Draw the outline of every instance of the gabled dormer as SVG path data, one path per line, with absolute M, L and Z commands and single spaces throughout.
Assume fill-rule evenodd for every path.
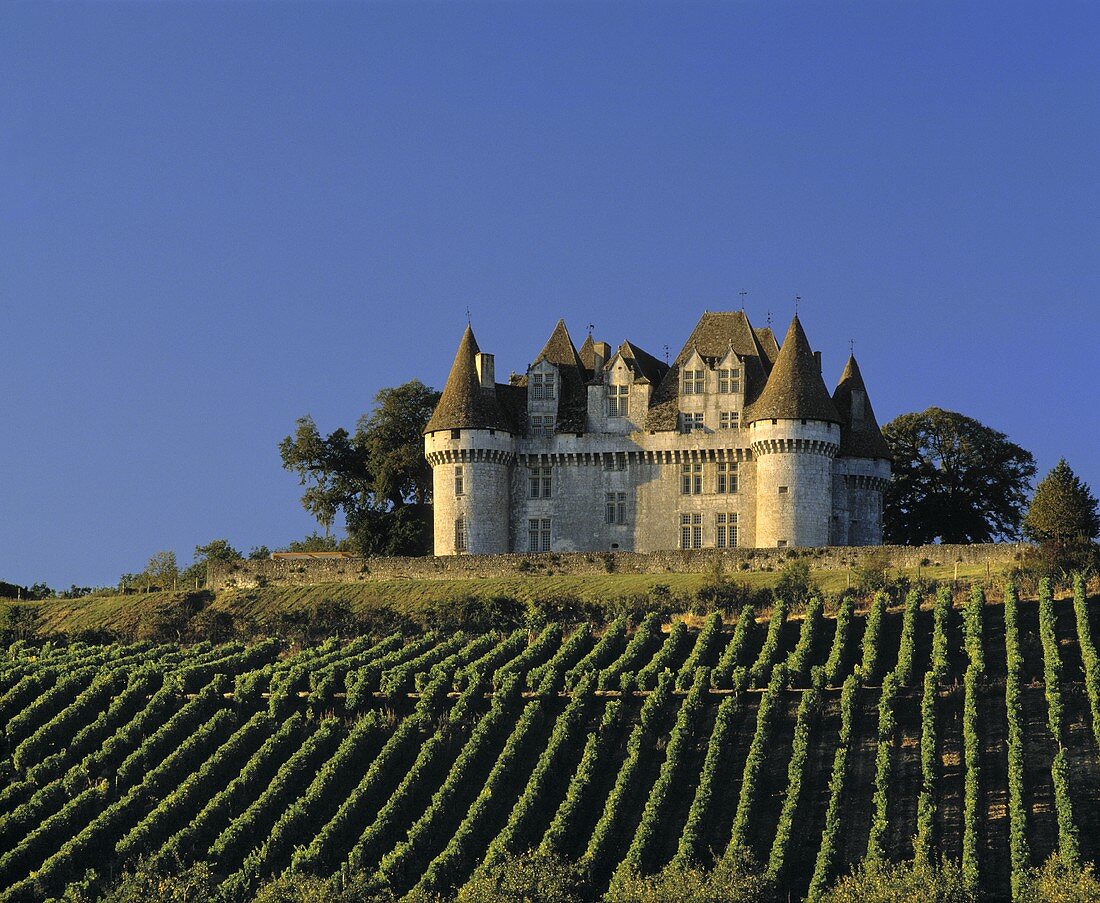
M 697 349 L 693 349 L 680 367 L 680 394 L 682 399 L 691 396 L 702 396 L 706 394 L 707 375 L 709 368 L 706 361 Z
M 558 432 L 582 434 L 585 429 L 586 410 L 585 369 L 571 340 L 564 321 L 559 319 L 545 346 L 529 368 L 527 388 L 529 433 L 537 435 L 546 435 Z
M 560 393 L 560 378 L 557 367 L 545 359 L 540 359 L 529 367 L 527 377 L 528 425 L 529 433 L 533 435 L 552 435 L 555 429 Z

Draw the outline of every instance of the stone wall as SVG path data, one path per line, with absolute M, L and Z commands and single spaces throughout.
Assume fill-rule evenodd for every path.
M 886 546 L 873 548 L 833 547 L 810 549 L 739 549 L 648 552 L 511 554 L 405 558 L 374 558 L 323 560 L 261 560 L 209 566 L 208 587 L 216 591 L 234 587 L 249 588 L 270 584 L 300 585 L 332 582 L 347 583 L 376 579 L 447 579 L 503 577 L 550 573 L 566 575 L 600 574 L 610 572 L 655 574 L 666 573 L 712 573 L 716 557 L 722 560 L 725 572 L 734 577 L 738 571 L 776 570 L 794 558 L 805 558 L 813 569 L 835 570 L 858 566 L 869 553 L 883 553 L 893 568 L 913 568 L 919 565 L 1003 564 L 1015 561 L 1026 546 L 1022 544 L 985 544 L 973 545 Z

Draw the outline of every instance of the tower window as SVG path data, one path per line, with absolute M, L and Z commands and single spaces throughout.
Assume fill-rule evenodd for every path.
M 465 517 L 457 517 L 454 522 L 454 549 L 456 553 L 463 553 L 467 551 L 467 534 L 466 521 Z
M 704 394 L 704 371 L 700 369 L 694 370 L 685 370 L 683 378 L 683 394 L 688 395 L 694 394 L 699 395 Z
M 462 465 L 456 465 L 454 471 L 454 493 L 456 496 L 460 496 L 464 495 L 464 474 Z
M 704 426 L 703 412 L 687 413 L 680 414 L 681 420 L 681 433 L 688 434 L 695 430 L 702 430 Z
M 457 440 L 461 438 L 461 429 L 451 429 L 451 440 Z
M 551 550 L 551 518 L 530 518 L 529 523 L 529 551 L 534 552 L 547 552 Z
M 552 469 L 548 466 L 543 467 L 534 467 L 530 468 L 529 482 L 529 497 L 533 499 L 542 498 L 550 498 L 552 494 Z
M 629 387 L 625 385 L 612 385 L 608 387 L 608 417 L 622 417 L 627 415 L 629 406 Z
M 604 457 L 604 469 L 610 471 L 622 471 L 626 469 L 626 454 L 621 452 L 611 453 Z
M 548 436 L 553 433 L 554 421 L 554 415 L 550 414 L 538 415 L 540 414 L 531 415 L 531 431 L 533 435 Z
M 681 483 L 680 488 L 681 494 L 690 495 L 702 494 L 702 463 L 700 462 L 681 464 Z
M 606 494 L 606 523 L 611 524 L 621 524 L 625 523 L 625 492 L 610 492 Z
M 736 493 L 738 490 L 738 466 L 737 462 L 718 462 L 717 467 L 716 484 L 715 491 L 719 494 Z
M 716 548 L 733 548 L 737 546 L 737 514 L 730 512 L 716 513 Z
M 789 494 L 789 487 L 785 485 L 778 486 L 778 495 L 785 495 Z
M 784 539 L 777 540 L 777 548 L 787 548 L 788 541 Z
M 680 541 L 680 549 L 697 549 L 702 547 L 702 513 L 687 513 L 679 515 Z
M 549 373 L 539 374 L 537 373 L 531 375 L 530 381 L 532 394 L 532 398 L 536 400 L 553 400 L 555 397 L 555 373 Z
M 740 429 L 740 411 L 724 411 L 720 413 L 720 429 Z
M 721 369 L 718 374 L 718 392 L 722 394 L 740 393 L 740 379 L 741 371 L 738 369 Z

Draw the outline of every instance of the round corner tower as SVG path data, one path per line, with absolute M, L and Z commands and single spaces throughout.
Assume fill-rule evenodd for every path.
M 515 462 L 514 428 L 506 420 L 496 382 L 493 356 L 479 351 L 472 329 L 467 326 L 438 404 L 424 432 L 425 456 L 433 472 L 434 550 L 435 555 L 508 553 L 509 549 L 509 524 L 511 472 Z
M 833 510 L 833 463 L 841 444 L 841 419 L 821 377 L 820 365 L 796 316 L 792 321 L 764 390 L 752 406 L 748 417 L 751 447 L 756 465 L 756 546 L 761 547 L 817 547 L 830 545 Z

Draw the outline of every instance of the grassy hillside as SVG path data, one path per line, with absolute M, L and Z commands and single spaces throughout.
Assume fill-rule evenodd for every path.
M 486 579 L 381 579 L 350 583 L 317 584 L 302 586 L 274 585 L 248 590 L 231 589 L 214 596 L 212 608 L 257 619 L 270 619 L 279 614 L 306 610 L 328 601 L 345 603 L 360 616 L 381 609 L 417 613 L 447 605 L 457 599 L 507 597 L 526 603 L 570 596 L 592 605 L 604 605 L 617 600 L 652 596 L 655 587 L 665 586 L 674 598 L 689 599 L 714 578 L 703 574 L 631 574 L 611 573 L 578 576 L 558 575 L 527 575 Z M 111 631 L 123 636 L 132 636 L 162 608 L 179 597 L 174 592 L 119 595 L 97 594 L 73 600 L 56 599 L 30 604 L 40 615 L 42 629 L 48 632 L 76 634 L 86 631 Z M 847 587 L 851 572 L 844 570 L 813 570 L 812 579 L 823 592 L 835 593 Z M 776 585 L 780 572 L 736 572 L 727 579 L 756 590 Z M 920 568 L 921 578 L 947 581 L 955 575 L 953 565 Z M 986 578 L 986 571 L 983 565 L 959 565 L 959 580 Z M 894 570 L 889 573 L 916 579 L 918 569 Z
M 39 900 L 96 870 L 98 883 L 144 859 L 168 871 L 199 862 L 226 901 L 248 900 L 274 876 L 361 876 L 379 895 L 450 894 L 529 849 L 541 849 L 567 862 L 584 898 L 596 898 L 635 874 L 652 875 L 672 863 L 716 864 L 751 857 L 773 899 L 812 897 L 865 862 L 956 861 L 974 896 L 1002 900 L 1055 851 L 1074 866 L 1100 859 L 1100 664 L 1095 651 L 1100 600 L 1080 598 L 1003 604 L 913 595 L 903 603 L 825 618 L 817 607 L 796 621 L 779 604 L 768 619 L 666 626 L 651 618 L 632 631 L 617 623 L 601 633 L 550 626 L 540 632 L 369 637 L 291 652 L 276 644 L 93 646 L 11 649 L 0 663 L 0 775 L 0 900 Z

